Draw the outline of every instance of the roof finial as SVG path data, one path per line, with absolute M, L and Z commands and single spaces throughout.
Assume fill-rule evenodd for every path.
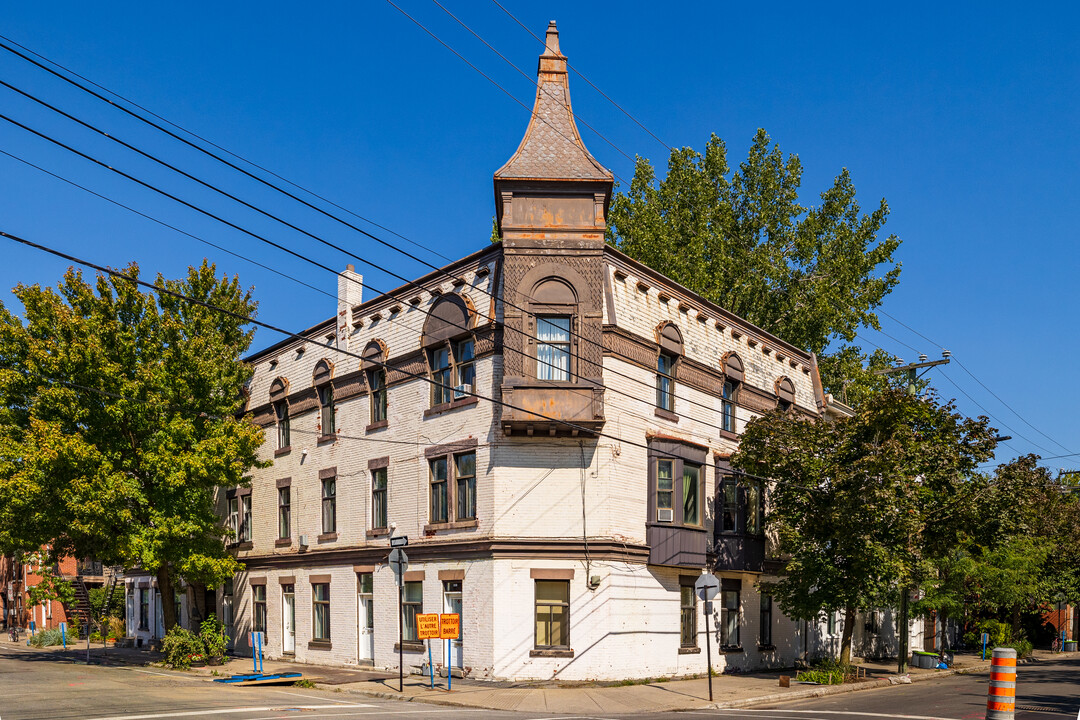
M 546 33 L 546 46 L 545 55 L 561 55 L 559 47 L 558 31 L 555 20 L 550 20 Z

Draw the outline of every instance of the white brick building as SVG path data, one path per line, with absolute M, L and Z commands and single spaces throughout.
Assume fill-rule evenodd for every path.
M 570 110 L 566 66 L 553 25 L 541 60 L 535 114 L 517 151 L 495 175 L 496 208 L 503 240 L 385 295 L 362 300 L 359 276 L 350 268 L 340 277 L 338 315 L 292 339 L 252 355 L 249 409 L 268 437 L 260 455 L 273 466 L 252 471 L 251 488 L 223 491 L 223 508 L 239 530 L 238 554 L 248 569 L 213 600 L 228 617 L 238 652 L 247 652 L 247 629 L 266 629 L 268 656 L 325 664 L 397 668 L 398 591 L 387 563 L 390 533 L 409 536 L 405 613 L 461 611 L 463 637 L 450 658 L 438 651 L 435 660 L 481 678 L 612 679 L 705 673 L 703 605 L 686 590 L 702 572 L 715 571 L 723 586 L 710 619 L 714 668 L 790 666 L 797 657 L 828 651 L 830 625 L 810 626 L 787 619 L 758 592 L 759 580 L 773 567 L 766 558 L 762 488 L 729 474 L 727 460 L 749 418 L 777 407 L 816 418 L 829 411 L 813 356 L 748 323 L 604 244 L 604 230 L 613 177 L 583 147 Z M 403 646 L 406 665 L 419 666 L 427 656 L 409 621 Z

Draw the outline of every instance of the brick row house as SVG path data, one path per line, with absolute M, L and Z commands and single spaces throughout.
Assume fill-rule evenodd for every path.
M 119 571 L 92 559 L 62 558 L 51 567 L 51 574 L 72 584 L 75 594 L 73 601 L 67 605 L 55 600 L 35 604 L 31 603 L 28 591 L 43 580 L 43 572 L 39 555 L 31 553 L 18 560 L 15 556 L 0 556 L 0 607 L 3 613 L 0 625 L 6 630 L 11 627 L 46 629 L 58 628 L 62 622 L 70 622 L 76 618 L 84 624 L 90 613 L 88 591 L 93 588 L 108 588 Z
M 566 65 L 553 23 L 539 65 L 535 110 L 518 149 L 494 177 L 496 217 L 502 240 L 384 295 L 363 300 L 361 278 L 351 266 L 339 276 L 337 316 L 251 356 L 248 412 L 267 434 L 260 456 L 273 466 L 252 470 L 250 488 L 222 488 L 222 512 L 237 535 L 235 550 L 247 569 L 210 600 L 228 622 L 237 653 L 247 653 L 247 630 L 264 630 L 267 657 L 334 665 L 397 668 L 399 644 L 408 668 L 427 662 L 414 617 L 421 612 L 460 612 L 461 637 L 436 649 L 435 663 L 480 678 L 608 679 L 705 673 L 705 610 L 690 589 L 702 572 L 715 572 L 721 587 L 711 618 L 714 668 L 789 666 L 799 657 L 827 652 L 839 632 L 835 618 L 813 625 L 788 619 L 758 587 L 778 566 L 767 553 L 764 487 L 731 474 L 728 461 L 746 421 L 778 407 L 813 419 L 845 411 L 822 392 L 814 356 L 754 326 L 612 248 L 604 240 L 613 176 L 583 146 L 571 111 Z M 409 536 L 403 591 L 404 637 L 398 638 L 398 588 L 387 560 L 391 535 Z M 873 645 L 889 621 L 874 614 L 856 634 L 856 641 Z

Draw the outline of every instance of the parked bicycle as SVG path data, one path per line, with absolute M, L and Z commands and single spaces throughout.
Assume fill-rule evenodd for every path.
M 19 643 L 19 634 L 20 630 L 18 626 L 13 625 L 9 630 L 9 637 L 12 642 Z

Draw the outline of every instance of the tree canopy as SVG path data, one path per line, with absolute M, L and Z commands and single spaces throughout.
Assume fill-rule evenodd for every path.
M 0 552 L 36 549 L 50 543 L 56 556 L 95 557 L 105 562 L 157 573 L 167 627 L 175 623 L 172 584 L 177 578 L 216 586 L 241 567 L 224 546 L 228 535 L 215 506 L 215 487 L 243 485 L 262 441 L 263 431 L 239 416 L 245 403 L 241 392 L 252 371 L 241 359 L 254 333 L 238 318 L 165 294 L 144 293 L 130 280 L 139 277 L 134 263 L 122 271 L 123 277 L 100 275 L 92 285 L 76 270 L 69 270 L 55 289 L 20 285 L 13 290 L 25 310 L 21 319 L 0 302 Z M 157 277 L 157 284 L 245 317 L 253 315 L 257 306 L 235 277 L 215 277 L 216 267 L 205 262 L 178 281 Z

